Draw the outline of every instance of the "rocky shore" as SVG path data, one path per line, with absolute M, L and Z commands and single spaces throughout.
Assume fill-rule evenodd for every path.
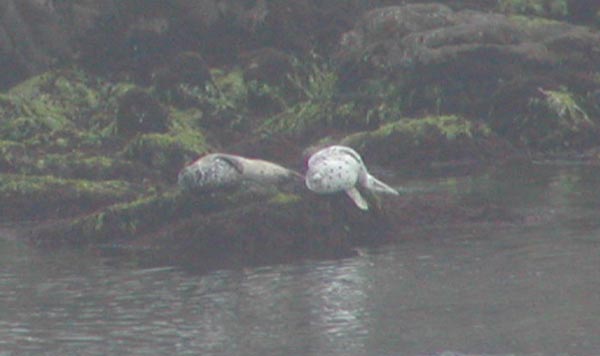
M 33 221 L 21 236 L 40 246 L 107 244 L 161 249 L 199 256 L 218 250 L 252 255 L 268 249 L 284 252 L 337 249 L 393 239 L 410 226 L 482 222 L 519 223 L 521 216 L 489 206 L 473 206 L 443 193 L 382 197 L 368 213 L 358 210 L 343 195 L 317 196 L 300 185 L 242 188 L 199 194 L 183 193 L 176 185 L 177 173 L 187 163 L 209 152 L 224 152 L 265 159 L 304 172 L 306 148 L 335 142 L 355 148 L 367 163 L 395 171 L 424 169 L 436 164 L 486 166 L 533 156 L 575 156 L 596 165 L 600 133 L 600 21 L 596 2 L 538 0 L 540 6 L 520 7 L 514 1 L 487 2 L 451 1 L 432 3 L 333 1 L 320 5 L 300 0 L 285 5 L 266 1 L 173 1 L 171 6 L 126 1 L 87 2 L 0 1 L 1 15 L 14 21 L 2 28 L 4 93 L 0 94 L 0 217 L 5 224 Z M 8 36 L 17 39 L 12 48 Z

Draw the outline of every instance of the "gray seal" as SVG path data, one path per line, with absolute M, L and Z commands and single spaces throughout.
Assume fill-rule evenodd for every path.
M 308 161 L 308 169 L 305 175 L 305 183 L 308 189 L 319 194 L 329 194 L 343 191 L 350 197 L 357 207 L 363 210 L 368 210 L 368 203 L 362 196 L 357 187 L 361 187 L 370 191 L 395 195 L 399 194 L 397 190 L 382 182 L 371 175 L 368 171 L 362 159 L 358 153 L 350 147 L 337 145 L 333 145 L 322 149 L 313 154 Z
M 303 178 L 300 174 L 294 171 L 268 161 L 257 159 L 252 159 L 235 155 L 220 153 L 212 153 L 204 156 L 183 168 L 178 175 L 178 184 L 183 190 L 206 191 L 235 187 L 246 181 L 251 181 L 264 184 L 275 184 L 296 178 Z

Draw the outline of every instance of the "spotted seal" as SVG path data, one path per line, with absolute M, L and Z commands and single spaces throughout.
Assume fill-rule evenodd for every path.
M 358 153 L 350 147 L 337 145 L 333 145 L 322 149 L 313 154 L 308 161 L 308 169 L 305 175 L 305 183 L 308 189 L 319 194 L 325 194 L 343 191 L 351 198 L 358 208 L 364 210 L 368 210 L 368 204 L 362 196 L 357 188 L 359 186 L 368 190 L 387 194 L 398 195 L 398 191 L 372 176 L 368 171 L 362 159 Z
M 252 159 L 236 155 L 220 153 L 212 153 L 204 156 L 183 168 L 178 175 L 178 185 L 185 190 L 207 191 L 238 186 L 244 181 L 252 181 L 260 183 L 274 184 L 295 178 L 303 178 L 300 174 L 292 170 L 283 167 L 274 163 L 258 159 Z

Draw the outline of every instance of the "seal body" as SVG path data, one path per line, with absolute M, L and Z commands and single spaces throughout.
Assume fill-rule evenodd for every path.
M 361 187 L 372 191 L 395 195 L 399 194 L 396 190 L 372 176 L 368 171 L 360 155 L 350 147 L 335 145 L 322 149 L 311 156 L 308 161 L 308 168 L 305 177 L 305 183 L 308 189 L 316 193 L 323 194 L 334 193 L 344 191 L 360 209 L 368 210 L 368 205 L 356 187 Z
M 260 183 L 273 184 L 279 183 L 295 177 L 301 177 L 301 175 L 284 167 L 268 161 L 221 153 L 214 153 L 203 156 L 181 170 L 178 175 L 178 184 L 181 188 L 186 190 L 207 191 L 225 188 L 231 188 L 239 185 L 245 181 L 252 181 Z

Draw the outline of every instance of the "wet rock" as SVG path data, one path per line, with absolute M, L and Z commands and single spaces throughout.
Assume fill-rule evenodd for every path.
M 519 216 L 499 211 L 497 207 L 485 208 L 480 205 L 474 209 L 455 197 L 444 194 L 426 194 L 418 196 L 386 197 L 374 202 L 370 212 L 358 210 L 344 194 L 323 196 L 304 191 L 289 193 L 273 190 L 259 191 L 241 190 L 207 194 L 183 194 L 177 190 L 144 197 L 130 202 L 115 204 L 78 219 L 60 222 L 34 229 L 30 237 L 36 244 L 48 246 L 67 244 L 85 245 L 94 244 L 108 244 L 126 247 L 160 249 L 163 253 L 177 255 L 179 260 L 218 253 L 228 256 L 257 256 L 267 250 L 276 254 L 301 253 L 325 253 L 329 251 L 349 251 L 356 246 L 378 244 L 397 239 L 406 228 L 427 225 L 484 222 L 491 218 L 496 223 L 511 223 L 519 220 Z
M 34 219 L 42 219 L 66 217 L 92 211 L 100 207 L 131 199 L 140 192 L 139 187 L 130 183 L 118 181 L 91 182 L 83 180 L 73 180 L 61 179 L 49 176 L 28 176 L 3 174 L 0 183 L 0 197 L 3 203 L 0 209 L 0 214 L 5 221 L 8 219 L 14 221 Z

